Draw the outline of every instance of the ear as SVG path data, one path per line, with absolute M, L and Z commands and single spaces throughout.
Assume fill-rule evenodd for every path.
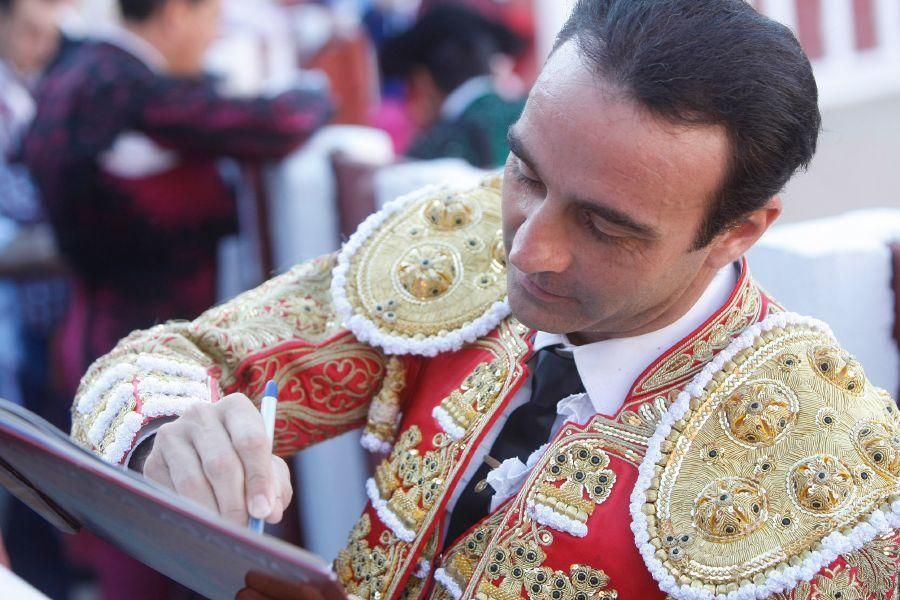
M 741 221 L 719 234 L 710 244 L 706 262 L 709 267 L 716 270 L 720 269 L 737 260 L 749 250 L 778 218 L 782 214 L 783 206 L 780 196 L 774 196 L 762 207 L 745 216 Z

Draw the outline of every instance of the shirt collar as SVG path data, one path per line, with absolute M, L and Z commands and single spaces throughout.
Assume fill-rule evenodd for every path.
M 441 117 L 445 120 L 452 121 L 458 119 L 469 107 L 476 100 L 492 91 L 492 80 L 490 76 L 487 75 L 471 78 L 451 92 L 443 102 L 441 110 Z
M 739 265 L 729 265 L 718 272 L 702 295 L 686 314 L 673 323 L 658 330 L 634 337 L 613 339 L 577 346 L 573 345 L 565 335 L 537 332 L 533 346 L 535 351 L 554 345 L 560 345 L 573 353 L 577 368 L 594 410 L 598 413 L 610 416 L 616 413 L 624 402 L 634 382 L 650 364 L 680 341 L 697 329 L 726 304 L 739 280 Z
M 154 46 L 138 35 L 124 27 L 117 26 L 109 28 L 97 36 L 98 40 L 114 46 L 135 57 L 143 63 L 152 71 L 159 73 L 165 72 L 167 65 L 165 57 Z

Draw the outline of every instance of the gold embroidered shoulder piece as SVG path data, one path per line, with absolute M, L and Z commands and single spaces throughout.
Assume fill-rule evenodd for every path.
M 82 380 L 74 403 L 72 436 L 77 442 L 111 462 L 121 462 L 130 450 L 138 432 L 154 419 L 178 416 L 192 403 L 210 401 L 223 392 L 241 391 L 255 398 L 267 379 L 276 378 L 284 401 L 279 404 L 276 444 L 283 453 L 364 422 L 369 399 L 378 389 L 384 374 L 384 355 L 356 340 L 341 327 L 330 302 L 329 288 L 335 257 L 328 257 L 301 265 L 223 305 L 210 310 L 192 322 L 174 322 L 130 334 L 112 352 L 96 361 Z
M 350 239 L 339 255 L 332 290 L 335 305 L 341 317 L 359 339 L 380 347 L 390 354 L 415 354 L 429 356 L 457 349 L 494 329 L 510 313 L 506 301 L 506 262 L 501 230 L 499 178 L 495 176 L 474 189 L 458 190 L 431 187 L 394 201 L 368 219 Z
M 783 592 L 831 565 L 838 557 L 863 548 L 877 536 L 888 534 L 900 525 L 900 420 L 894 400 L 868 382 L 858 361 L 837 345 L 825 324 L 784 312 L 755 325 L 732 343 L 682 393 L 665 416 L 650 443 L 632 499 L 632 513 L 637 544 L 649 568 L 663 590 L 679 600 L 723 598 L 732 593 L 749 598 Z

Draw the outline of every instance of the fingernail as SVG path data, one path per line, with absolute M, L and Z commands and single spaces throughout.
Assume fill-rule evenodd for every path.
M 271 512 L 271 505 L 265 496 L 260 494 L 255 496 L 251 499 L 250 507 L 249 508 L 251 516 L 262 519 L 268 516 Z

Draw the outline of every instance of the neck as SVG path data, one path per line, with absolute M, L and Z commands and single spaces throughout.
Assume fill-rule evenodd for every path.
M 627 325 L 618 331 L 606 331 L 590 330 L 572 333 L 567 336 L 574 345 L 582 345 L 611 339 L 635 337 L 660 330 L 676 322 L 685 316 L 697 303 L 710 286 L 718 271 L 708 267 L 703 267 L 692 281 L 678 293 L 672 295 L 667 302 L 656 306 L 634 317 L 631 324 Z
M 166 36 L 159 26 L 151 19 L 144 22 L 135 22 L 127 21 L 122 25 L 126 30 L 142 40 L 154 49 L 164 60 L 166 64 L 171 64 L 171 49 L 167 43 Z

